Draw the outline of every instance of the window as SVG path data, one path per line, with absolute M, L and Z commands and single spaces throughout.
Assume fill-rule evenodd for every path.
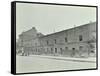
M 47 50 L 48 51 L 49 51 L 48 47 Z
M 63 51 L 63 50 L 61 47 L 60 49 L 61 55 Z
M 67 42 L 67 36 L 65 39 L 65 42 Z
M 48 40 L 47 43 L 46 41 L 47 45 L 49 44 Z
M 72 52 L 71 55 L 72 57 L 75 56 L 75 48 L 72 48 Z
M 51 48 L 51 53 L 53 53 L 53 48 Z
M 75 48 L 72 48 L 72 50 L 75 50 Z
M 80 51 L 83 50 L 83 46 L 80 46 L 79 49 Z
M 51 51 L 53 51 L 53 48 L 51 48 Z
M 54 40 L 55 42 L 56 45 L 56 39 Z
M 62 51 L 62 48 L 59 49 Z
M 37 49 L 36 47 L 36 51 L 37 53 Z
M 91 53 L 95 53 L 92 49 L 91 52 Z
M 65 47 L 65 50 L 68 50 L 68 47 Z
M 37 43 L 35 43 L 35 46 L 37 46 Z
M 57 48 L 55 48 L 55 53 L 57 53 Z
M 84 40 L 82 39 L 82 35 L 79 35 L 79 41 L 80 41 Z
M 49 49 L 48 47 L 46 52 L 47 52 L 48 55 L 49 51 Z

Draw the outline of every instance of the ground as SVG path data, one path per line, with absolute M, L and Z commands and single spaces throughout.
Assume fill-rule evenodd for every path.
M 32 72 L 36 72 L 51 71 L 66 70 L 70 70 L 81 69 L 96 68 L 96 63 L 94 62 L 83 62 L 70 60 L 60 59 L 61 60 L 58 59 L 45 57 L 37 56 L 33 55 L 35 56 L 16 56 L 16 69 L 17 73 L 23 73 Z

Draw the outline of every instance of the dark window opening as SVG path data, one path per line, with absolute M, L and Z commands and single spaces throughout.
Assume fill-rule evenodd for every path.
M 47 42 L 47 46 L 49 44 L 48 40 Z
M 92 49 L 91 53 L 95 53 Z
M 59 49 L 62 50 L 62 48 Z
M 68 47 L 65 47 L 65 50 L 68 50 Z
M 79 35 L 79 41 L 82 41 L 83 40 L 82 35 Z
M 37 46 L 37 43 L 35 43 L 35 46 Z
M 53 48 L 51 48 L 51 51 L 53 51 Z
M 37 49 L 36 47 L 36 51 L 37 53 Z
M 49 50 L 47 47 L 47 52 Z
M 68 41 L 66 36 L 65 41 L 66 43 Z
M 75 50 L 75 48 L 72 48 L 72 50 Z
M 79 50 L 83 50 L 83 46 L 81 46 L 80 45 Z
M 51 53 L 53 53 L 53 48 L 51 48 Z
M 57 48 L 55 48 L 55 53 L 57 53 Z
M 49 51 L 49 49 L 48 47 L 46 52 L 47 52 L 48 55 Z
M 63 51 L 63 50 L 64 49 L 60 48 L 60 52 L 62 55 Z
M 56 45 L 56 39 L 54 40 L 55 42 Z

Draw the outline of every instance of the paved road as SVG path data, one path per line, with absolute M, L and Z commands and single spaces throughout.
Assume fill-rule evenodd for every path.
M 28 56 L 30 57 L 26 56 L 17 56 L 16 59 L 16 66 L 17 70 L 16 68 L 17 73 L 22 73 L 31 72 L 35 72 L 48 71 L 52 71 L 65 70 L 69 70 L 80 69 L 95 68 L 96 67 L 96 63 L 86 62 L 79 62 L 71 61 L 59 60 L 47 58 L 35 56 Z

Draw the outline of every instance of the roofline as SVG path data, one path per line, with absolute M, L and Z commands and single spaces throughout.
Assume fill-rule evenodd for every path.
M 52 35 L 59 33 L 70 30 L 74 29 L 74 27 L 70 28 L 65 30 L 64 30 L 53 33 L 42 36 L 39 38 L 46 37 Z M 88 23 L 78 26 L 75 27 L 76 28 L 82 27 L 87 25 L 90 24 L 97 23 L 95 22 L 90 22 L 92 23 Z

